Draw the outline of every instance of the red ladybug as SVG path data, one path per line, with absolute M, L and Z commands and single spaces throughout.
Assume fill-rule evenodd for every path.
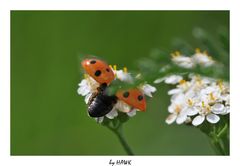
M 116 93 L 116 95 L 108 95 L 107 90 L 109 85 L 114 79 L 115 78 L 113 70 L 111 69 L 107 63 L 101 60 L 94 58 L 90 59 L 86 59 L 81 62 L 82 66 L 88 75 L 89 75 L 100 84 L 100 86 L 97 93 L 92 95 L 88 103 L 88 112 L 91 117 L 101 117 L 105 115 L 110 112 L 116 103 L 118 99 L 121 100 L 134 108 L 136 108 L 142 111 L 146 111 L 146 103 L 144 95 L 141 91 L 137 89 L 121 90 Z
M 118 99 L 119 99 L 123 101 L 129 105 L 142 111 L 145 111 L 146 109 L 146 101 L 144 95 L 140 90 L 136 89 L 128 89 L 130 90 L 126 90 L 124 91 L 122 90 L 118 91 L 116 95 Z
M 86 59 L 81 62 L 82 66 L 89 75 L 93 78 L 99 83 L 102 84 L 106 83 L 108 86 L 114 79 L 114 73 L 112 69 L 110 68 L 108 64 L 101 60 L 95 59 Z

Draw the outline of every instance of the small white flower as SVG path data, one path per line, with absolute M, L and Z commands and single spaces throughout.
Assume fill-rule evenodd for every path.
M 176 51 L 176 52 L 172 54 L 172 61 L 177 65 L 183 68 L 187 68 L 189 69 L 193 68 L 197 65 L 204 66 L 202 67 L 207 67 L 211 66 L 216 62 L 211 58 L 213 57 L 209 56 L 206 52 L 201 52 L 200 49 L 196 49 L 196 50 L 195 54 L 189 57 L 187 56 L 182 55 L 180 52 Z
M 198 49 L 196 49 L 196 53 L 194 54 L 192 58 L 193 58 L 193 61 L 197 64 L 201 65 L 205 67 L 208 67 L 214 64 L 214 60 L 211 58 L 213 57 L 211 57 L 205 53 L 203 53 Z
M 195 67 L 195 64 L 192 58 L 190 57 L 189 57 L 182 55 L 178 52 L 174 53 L 176 54 L 172 54 L 172 61 L 177 65 L 181 67 L 190 69 L 191 68 Z
M 85 79 L 84 79 L 79 83 L 79 87 L 77 91 L 79 95 L 85 96 L 85 103 L 88 103 L 89 99 L 91 98 L 92 94 L 97 92 L 97 88 L 101 85 L 89 76 L 87 75 L 85 75 Z
M 151 97 L 152 97 L 152 93 L 156 92 L 158 90 L 153 86 L 152 86 L 149 84 L 145 84 L 141 86 L 140 85 L 140 89 L 142 92 L 143 93 L 148 96 Z
M 133 82 L 133 79 L 131 75 L 129 75 L 131 74 L 122 70 L 116 70 L 115 72 L 116 78 L 120 80 L 121 81 L 131 83 Z
M 187 107 L 185 100 L 185 96 L 183 94 L 179 94 L 175 96 L 173 100 L 172 98 L 172 103 L 168 108 L 168 110 L 171 114 L 167 117 L 166 122 L 168 124 L 174 123 L 175 119 L 177 124 L 181 124 L 185 122 L 186 121 L 188 116 L 187 117 L 186 105 Z
M 188 82 L 184 80 L 181 80 L 177 86 L 178 87 L 173 89 L 169 91 L 168 90 L 168 95 L 173 95 L 186 92 L 188 90 L 191 88 L 191 84 Z
M 86 95 L 91 92 L 90 88 L 91 89 L 89 85 L 88 84 L 87 80 L 85 79 L 84 78 L 81 82 L 80 84 L 79 82 L 79 87 L 77 91 L 79 95 L 85 96 Z

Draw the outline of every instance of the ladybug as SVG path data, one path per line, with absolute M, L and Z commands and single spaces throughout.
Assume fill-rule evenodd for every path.
M 91 117 L 101 117 L 105 115 L 111 111 L 116 103 L 118 99 L 121 100 L 129 105 L 142 111 L 146 111 L 146 103 L 145 98 L 143 94 L 140 90 L 136 89 L 120 90 L 115 94 L 117 95 L 108 95 L 108 87 L 110 84 L 115 78 L 114 72 L 113 71 L 111 67 L 105 62 L 101 60 L 94 58 L 90 59 L 86 59 L 81 62 L 82 66 L 87 73 L 89 75 L 96 81 L 100 84 L 100 87 L 98 87 L 97 92 L 91 96 L 89 101 L 88 104 L 88 112 Z
M 146 109 L 146 101 L 143 93 L 138 89 L 128 89 L 130 90 L 126 90 L 124 91 L 122 90 L 118 91 L 116 95 L 118 99 L 123 101 L 129 105 L 142 111 L 145 111 Z
M 99 83 L 101 84 L 105 84 L 109 85 L 114 79 L 114 73 L 112 69 L 110 68 L 108 64 L 101 60 L 95 59 L 86 59 L 81 62 L 82 66 L 89 75 L 93 78 Z

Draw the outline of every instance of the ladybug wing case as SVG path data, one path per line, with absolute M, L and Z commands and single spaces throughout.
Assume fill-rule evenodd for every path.
M 108 66 L 108 64 L 101 60 L 95 59 L 86 59 L 81 62 L 83 63 L 81 63 L 86 72 L 99 83 L 101 84 L 105 84 L 106 83 L 108 85 L 113 81 L 115 77 L 114 78 L 114 73 L 112 69 Z
M 118 98 L 119 99 L 123 101 L 129 105 L 140 110 L 141 111 L 145 111 L 146 109 L 146 101 L 144 95 L 140 90 L 136 89 L 129 89 L 131 90 L 121 91 L 123 90 L 118 91 L 116 95 Z

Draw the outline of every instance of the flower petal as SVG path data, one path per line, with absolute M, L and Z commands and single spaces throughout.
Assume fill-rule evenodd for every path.
M 217 115 L 213 114 L 209 114 L 209 116 L 208 114 L 206 118 L 207 120 L 207 121 L 213 124 L 217 123 L 220 119 L 221 118 Z
M 129 73 L 125 72 L 122 70 L 117 70 L 116 73 L 117 78 L 122 81 L 125 82 L 132 83 L 133 82 L 133 78 L 132 77 Z
M 162 77 L 157 79 L 153 82 L 156 84 L 158 84 L 164 81 L 166 77 Z
M 188 108 L 187 111 L 187 115 L 189 116 L 193 116 L 199 113 L 199 110 L 195 107 L 190 107 L 192 108 Z
M 165 83 L 168 84 L 177 84 L 181 79 L 182 81 L 183 77 L 178 75 L 172 75 L 165 78 Z
M 130 112 L 131 111 L 131 107 L 127 104 L 124 102 L 120 100 L 119 99 L 115 106 L 116 109 L 122 112 Z
M 226 106 L 223 113 L 221 113 L 221 115 L 225 115 L 229 113 L 230 113 L 230 106 Z
M 157 89 L 154 87 L 148 84 L 145 84 L 140 88 L 144 94 L 150 97 L 152 97 L 152 93 L 156 92 Z
M 214 104 L 211 108 L 213 113 L 217 114 L 221 114 L 224 113 L 225 109 L 223 104 L 218 103 Z
M 85 103 L 88 104 L 90 97 L 91 99 L 92 94 L 90 93 L 86 95 L 85 98 Z
M 170 95 L 177 94 L 182 92 L 182 89 L 176 88 L 174 89 L 173 89 L 169 91 L 168 90 L 168 95 Z
M 136 109 L 134 109 L 129 112 L 127 112 L 127 115 L 130 117 L 132 117 L 136 115 Z
M 196 63 L 205 67 L 206 67 L 210 66 L 214 64 L 214 62 L 211 57 L 203 53 L 195 53 L 197 54 L 193 55 L 193 59 L 195 62 Z
M 193 68 L 195 65 L 193 59 L 190 57 L 185 56 L 181 55 L 180 56 L 176 56 L 173 58 L 172 59 L 173 62 L 179 66 L 185 68 Z
M 198 125 L 202 124 L 205 119 L 205 116 L 199 115 L 197 116 L 193 119 L 192 123 L 194 126 L 198 126 Z
M 192 121 L 191 117 L 187 117 L 187 119 L 185 121 L 186 124 L 191 123 L 189 122 L 193 122 Z
M 187 115 L 185 114 L 181 114 L 177 117 L 176 122 L 177 124 L 181 124 L 185 122 L 187 119 Z
M 171 124 L 176 120 L 177 116 L 177 114 L 171 114 L 166 118 L 165 122 L 168 124 Z
M 90 89 L 87 83 L 87 80 L 83 79 L 79 85 L 79 87 L 77 91 L 79 95 L 85 96 L 86 95 L 89 93 L 90 93 Z
M 114 107 L 109 113 L 104 116 L 108 117 L 106 118 L 113 119 L 118 116 L 118 112 L 117 111 Z
M 172 105 L 168 106 L 168 112 L 170 113 L 174 113 L 175 111 L 175 106 L 176 108 L 175 104 L 170 104 Z
M 98 117 L 94 119 L 98 122 L 96 123 L 102 123 L 104 119 L 104 117 Z

